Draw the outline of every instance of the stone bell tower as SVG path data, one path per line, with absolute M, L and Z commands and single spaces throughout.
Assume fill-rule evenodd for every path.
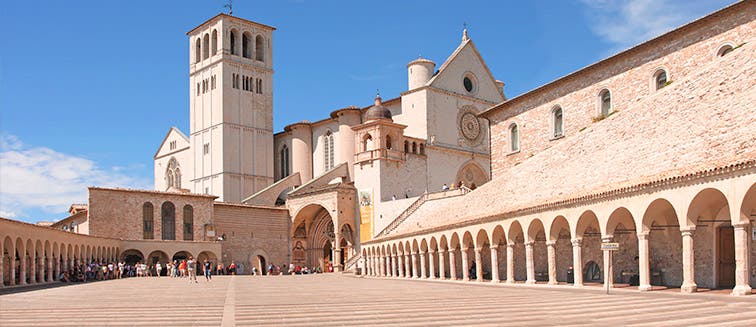
M 273 69 L 272 54 L 272 34 L 276 28 L 225 14 L 219 14 L 188 32 L 190 47 L 190 140 L 193 153 L 193 176 L 191 186 L 192 192 L 217 195 L 220 201 L 237 202 L 271 184 L 274 176 L 273 165 L 272 84 Z

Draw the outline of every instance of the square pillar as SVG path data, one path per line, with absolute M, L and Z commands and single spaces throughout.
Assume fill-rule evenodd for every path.
M 681 228 L 683 251 L 682 255 L 683 267 L 683 283 L 681 287 L 681 292 L 690 293 L 697 291 L 697 286 L 695 282 L 694 265 L 695 260 L 694 251 L 693 234 L 695 230 L 695 227 L 687 227 Z
M 469 260 L 468 256 L 470 256 L 468 252 L 469 248 L 462 248 L 461 251 L 463 280 L 466 281 L 470 281 Z
M 474 248 L 475 253 L 476 275 L 476 281 L 481 282 L 483 281 L 483 275 L 482 254 L 482 248 L 478 247 Z
M 639 275 L 639 284 L 638 289 L 641 291 L 648 291 L 652 289 L 652 287 L 650 284 L 649 243 L 649 234 L 637 234 L 638 240 L 638 245 L 639 259 L 638 263 Z
M 536 282 L 535 278 L 534 263 L 534 254 L 533 250 L 534 242 L 530 241 L 525 243 L 526 263 L 526 269 L 527 277 L 526 284 L 535 284 Z
M 436 278 L 435 270 L 435 251 L 431 249 L 430 249 L 428 253 L 429 261 L 429 278 L 434 279 Z
M 750 295 L 752 292 L 750 285 L 749 266 L 750 257 L 749 244 L 749 230 L 750 224 L 746 223 L 742 224 L 734 224 L 735 258 L 735 286 L 731 294 L 737 296 Z
M 419 274 L 417 264 L 417 259 L 418 253 L 416 252 L 411 254 L 412 272 L 412 277 L 415 278 L 419 278 Z
M 452 280 L 455 280 L 457 276 L 456 269 L 456 252 L 454 249 L 450 249 L 449 252 L 449 260 L 450 274 L 449 278 Z
M 420 277 L 423 278 L 427 278 L 426 264 L 426 257 L 425 252 L 419 252 L 420 264 Z
M 555 251 L 555 247 L 556 241 L 546 241 L 547 248 L 548 272 L 548 284 L 554 285 L 558 284 L 557 278 L 556 255 Z
M 572 239 L 573 253 L 573 269 L 574 287 L 583 287 L 582 258 L 582 239 Z
M 507 277 L 506 282 L 509 283 L 514 283 L 515 281 L 514 264 L 514 248 L 515 244 L 513 243 L 509 243 L 511 244 L 507 244 L 506 261 L 507 259 L 507 272 L 506 270 Z
M 499 271 L 498 258 L 498 245 L 491 245 L 490 247 L 491 265 L 491 269 L 492 283 L 499 283 L 500 281 Z
M 604 283 L 604 288 L 613 288 L 613 274 L 612 255 L 611 251 L 603 251 Z M 612 242 L 613 238 L 613 235 L 602 236 L 602 243 Z

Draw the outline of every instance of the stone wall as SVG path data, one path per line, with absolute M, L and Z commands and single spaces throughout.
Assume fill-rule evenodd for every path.
M 184 206 L 188 205 L 192 207 L 193 213 L 193 239 L 198 241 L 204 239 L 204 225 L 212 223 L 214 196 L 180 193 L 89 187 L 89 235 L 132 240 L 144 240 L 143 223 L 143 205 L 148 202 L 153 205 L 153 213 L 154 239 L 161 240 L 162 233 L 161 206 L 166 202 L 171 202 L 175 208 L 175 240 L 183 240 Z
M 754 34 L 754 4 L 744 2 L 736 7 L 705 18 L 691 26 L 668 34 L 593 65 L 504 103 L 486 114 L 491 121 L 492 167 L 494 177 L 501 176 L 512 166 L 573 137 L 584 137 L 583 130 L 592 126 L 594 118 L 600 115 L 599 92 L 607 88 L 611 93 L 612 110 L 620 112 L 642 110 L 655 111 L 653 106 L 636 107 L 636 104 L 651 96 L 664 92 L 666 88 L 657 91 L 653 82 L 655 71 L 665 69 L 669 81 L 675 84 L 686 78 L 698 75 L 701 70 L 720 60 L 716 51 L 724 44 L 739 45 L 752 39 Z M 563 109 L 564 137 L 555 139 L 551 134 L 552 126 L 551 112 L 556 105 Z M 519 153 L 510 152 L 509 128 L 512 123 L 517 123 L 519 130 Z M 709 79 L 706 84 L 716 81 L 713 76 L 702 75 L 695 78 Z M 630 123 L 634 125 L 645 123 L 638 115 Z M 720 94 L 714 97 L 698 97 L 712 104 Z M 615 133 L 607 133 L 596 137 L 617 138 Z M 664 122 L 677 122 L 671 118 Z
M 290 249 L 289 240 L 289 219 L 288 210 L 276 208 L 223 203 L 217 203 L 213 206 L 214 220 L 217 235 L 226 235 L 221 244 L 222 251 L 221 260 L 226 266 L 233 261 L 242 268 L 242 274 L 248 274 L 252 266 L 258 266 L 257 256 L 262 256 L 266 262 L 282 266 L 288 266 Z

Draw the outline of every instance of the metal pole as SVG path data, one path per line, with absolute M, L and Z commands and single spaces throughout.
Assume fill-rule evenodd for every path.
M 612 263 L 612 251 L 608 251 L 608 257 L 609 263 L 607 267 L 608 270 L 610 270 L 606 272 L 607 280 L 605 280 L 606 288 L 606 294 L 609 295 L 609 279 L 613 277 L 611 275 L 612 269 L 611 270 Z

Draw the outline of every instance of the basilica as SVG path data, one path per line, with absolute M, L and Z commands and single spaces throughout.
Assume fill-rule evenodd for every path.
M 401 94 L 384 99 L 380 94 L 360 105 L 337 108 L 321 120 L 296 122 L 277 132 L 273 127 L 273 49 L 274 27 L 222 13 L 189 30 L 189 131 L 171 127 L 154 154 L 154 190 L 90 187 L 88 203 L 71 205 L 70 216 L 45 228 L 0 218 L 0 280 L 4 286 L 53 281 L 59 270 L 94 259 L 158 262 L 191 256 L 238 265 L 240 274 L 271 264 L 292 264 L 360 274 L 368 277 L 444 279 L 478 282 L 620 287 L 635 287 L 640 291 L 675 288 L 687 293 L 703 289 L 729 289 L 735 295 L 748 295 L 756 284 L 756 120 L 750 107 L 756 102 L 756 68 L 753 64 L 756 6 L 753 1 L 741 1 L 513 98 L 505 97 L 504 83 L 494 77 L 466 30 L 453 38 L 457 48 L 439 65 L 426 57 L 407 62 L 407 88 Z

